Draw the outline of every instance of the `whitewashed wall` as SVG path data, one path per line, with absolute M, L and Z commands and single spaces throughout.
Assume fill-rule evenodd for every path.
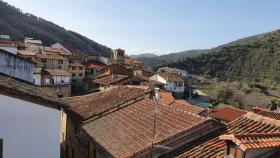
M 59 131 L 60 127 L 60 111 L 55 109 L 49 108 L 39 105 L 6 96 L 0 94 L 0 137 L 3 138 L 3 146 L 4 158 L 15 158 L 19 157 L 26 158 L 60 158 L 60 135 Z
M 4 50 L 16 55 L 17 53 L 17 47 L 0 47 L 0 49 Z
M 35 66 L 33 63 L 22 58 L 20 58 L 13 54 L 0 50 L 0 72 L 7 75 L 10 75 L 10 72 L 13 77 L 27 81 L 31 83 L 33 83 L 33 77 L 35 68 L 33 67 Z

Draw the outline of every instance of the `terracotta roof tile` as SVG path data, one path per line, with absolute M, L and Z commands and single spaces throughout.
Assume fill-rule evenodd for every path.
M 199 114 L 198 115 L 202 113 L 208 111 L 204 108 L 203 108 L 196 106 L 190 104 L 184 100 L 175 100 L 174 102 L 169 105 L 171 106 L 178 109 L 179 110 L 187 111 L 195 114 Z
M 62 105 L 66 107 L 66 104 L 59 98 L 58 97 L 55 91 L 51 89 L 37 86 L 20 80 L 12 78 L 10 78 L 4 75 L 0 74 L 0 93 L 6 95 L 24 100 L 31 101 L 37 103 L 44 104 L 47 106 L 54 106 L 58 108 Z
M 241 116 L 246 114 L 247 112 L 242 110 L 230 107 L 226 107 L 216 110 L 210 110 L 212 111 L 208 112 L 208 116 L 209 116 L 216 119 L 222 120 L 228 122 L 230 122 L 240 117 Z
M 254 133 L 236 134 L 224 135 L 220 136 L 220 140 L 229 140 L 235 143 L 235 144 L 239 146 L 239 148 L 243 151 L 251 150 L 252 149 L 269 148 L 273 148 L 280 147 L 280 132 L 275 132 L 271 133 Z
M 197 141 L 183 151 L 176 151 L 173 156 L 176 156 L 182 158 L 215 158 L 223 156 L 225 151 L 226 143 L 222 140 L 219 139 L 219 136 L 225 134 L 233 134 L 256 133 L 267 133 L 280 132 L 280 121 L 255 114 L 248 112 L 248 113 L 229 123 L 226 130 L 216 135 L 211 135 L 207 136 L 201 141 Z M 180 153 L 179 155 L 177 154 Z
M 63 57 L 63 56 L 56 54 L 51 54 L 43 53 L 45 54 L 37 53 L 35 56 L 38 58 L 49 59 L 53 59 L 64 60 L 68 60 L 68 59 Z
M 150 92 L 148 89 L 139 88 L 127 86 L 118 86 L 109 90 L 101 92 L 89 94 L 88 95 L 71 97 L 63 98 L 64 101 L 68 103 L 71 107 L 70 110 L 77 114 L 79 120 L 85 120 L 91 117 L 94 117 L 105 112 L 115 108 L 135 99 L 143 97 Z
M 132 157 L 149 149 L 151 145 L 152 141 L 153 133 L 153 123 L 155 108 L 156 104 L 152 101 L 148 99 L 144 99 L 131 104 L 131 105 L 121 109 L 95 120 L 84 125 L 83 128 L 88 134 L 92 138 L 108 152 L 114 157 Z M 157 124 L 156 129 L 157 137 L 155 137 L 154 143 L 157 144 L 175 137 L 180 134 L 198 126 L 206 121 L 203 117 L 199 117 L 198 115 L 194 115 L 174 110 L 169 107 L 161 104 L 158 108 Z
M 270 110 L 258 107 L 254 107 L 253 110 L 254 113 L 267 117 L 275 119 L 280 120 L 280 112 L 276 110 L 274 111 L 270 111 Z
M 174 102 L 175 100 L 172 94 L 173 93 L 167 92 L 160 92 L 160 103 L 163 104 L 170 104 Z
M 175 73 L 163 72 L 159 72 L 159 75 L 169 81 L 182 82 L 184 82 L 184 79 L 179 75 Z
M 128 76 L 122 75 L 111 75 L 107 76 L 100 78 L 94 80 L 93 82 L 98 84 L 105 85 L 109 85 L 119 83 L 119 82 L 123 82 L 128 80 Z
M 18 54 L 22 55 L 35 56 L 36 53 L 32 51 L 28 50 L 18 50 Z

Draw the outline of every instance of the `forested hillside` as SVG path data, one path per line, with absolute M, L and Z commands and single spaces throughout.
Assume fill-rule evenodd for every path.
M 102 55 L 107 56 L 111 53 L 111 49 L 103 45 L 99 44 L 88 38 L 72 31 L 66 30 L 64 28 L 57 25 L 51 22 L 35 16 L 34 15 L 22 13 L 22 11 L 0 0 L 0 34 L 9 34 L 15 40 L 23 40 L 24 37 L 32 37 L 36 39 L 40 39 L 45 45 L 49 45 L 58 42 L 64 43 L 69 43 L 73 47 L 83 52 L 93 55 L 101 54 Z
M 192 73 L 206 75 L 212 77 L 217 77 L 222 80 L 272 80 L 280 83 L 280 30 L 272 32 L 238 40 L 222 46 L 210 50 L 210 53 L 201 55 L 196 57 L 190 57 L 176 62 L 172 62 L 166 65 L 171 67 L 175 67 L 179 68 L 184 69 Z

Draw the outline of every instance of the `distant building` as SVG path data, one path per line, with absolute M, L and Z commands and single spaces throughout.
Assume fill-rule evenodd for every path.
M 163 68 L 159 68 L 158 71 L 159 72 L 164 72 L 175 73 L 183 77 L 187 77 L 190 76 L 187 71 L 175 68 L 165 67 L 161 67 Z
M 69 61 L 70 60 L 60 55 L 56 54 L 39 53 L 38 53 L 36 54 L 35 55 L 35 60 L 44 64 L 44 68 L 49 69 L 60 69 L 66 71 L 68 71 Z
M 16 44 L 12 43 L 1 43 L 0 41 L 0 49 L 4 50 L 13 54 L 17 54 L 17 48 Z
M 59 43 L 54 43 L 56 44 L 52 44 L 51 47 L 54 48 L 61 49 L 67 53 L 69 54 L 67 55 L 71 55 L 71 51 L 66 48 L 61 44 Z
M 114 50 L 111 56 L 111 60 L 112 64 L 118 64 L 122 65 L 124 64 L 125 56 L 125 50 L 123 50 L 119 48 L 115 50 Z
M 63 70 L 57 69 L 44 69 L 42 73 L 42 86 L 49 87 L 56 90 L 57 93 L 62 97 L 71 96 L 71 74 L 68 72 Z
M 175 98 L 183 98 L 184 96 L 185 85 L 184 84 L 184 79 L 179 75 L 175 73 L 161 72 L 150 77 L 150 81 L 151 80 L 163 83 L 165 88 L 165 90 L 172 92 L 174 94 Z
M 71 63 L 69 64 L 69 68 L 68 72 L 72 75 L 71 86 L 72 84 L 72 91 L 78 91 L 78 90 L 83 88 L 84 81 L 85 77 L 85 66 L 81 64 L 77 63 Z
M 134 76 L 133 75 L 133 71 L 128 69 L 122 65 L 116 64 L 111 64 L 113 65 L 109 65 L 102 68 L 98 70 L 98 73 L 101 74 L 105 74 L 110 75 L 114 74 L 121 75 L 126 75 L 130 77 Z

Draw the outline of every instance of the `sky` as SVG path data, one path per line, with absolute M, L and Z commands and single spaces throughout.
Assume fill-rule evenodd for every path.
M 280 28 L 280 15 L 280 0 L 40 0 L 3 0 L 19 8 L 24 12 L 28 12 L 53 22 L 65 28 L 79 33 L 97 42 L 107 46 L 113 49 L 120 48 L 125 49 L 128 55 L 144 53 L 154 53 L 158 55 L 192 49 L 205 49 L 214 47 L 245 37 L 275 30 Z

